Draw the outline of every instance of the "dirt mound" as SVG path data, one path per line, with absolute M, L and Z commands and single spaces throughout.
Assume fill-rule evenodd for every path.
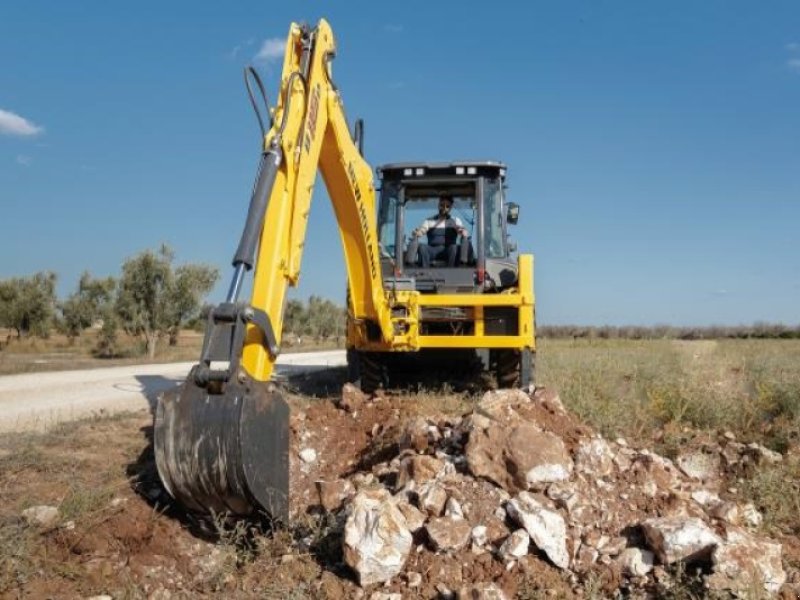
M 404 414 L 407 408 L 394 396 L 365 397 L 347 386 L 337 403 L 319 403 L 296 415 L 293 425 L 292 504 L 297 519 L 326 513 L 334 519 L 333 539 L 344 547 L 336 560 L 349 566 L 350 578 L 339 584 L 350 595 L 358 594 L 358 580 L 369 590 L 382 582 L 381 593 L 413 593 L 421 597 L 469 594 L 468 584 L 493 584 L 507 597 L 546 588 L 559 597 L 584 594 L 587 588 L 650 594 L 669 587 L 676 564 L 701 569 L 697 585 L 735 593 L 776 593 L 786 579 L 781 566 L 781 546 L 753 533 L 761 518 L 755 508 L 720 496 L 723 462 L 732 469 L 781 457 L 763 448 L 728 442 L 685 452 L 675 463 L 647 449 L 631 449 L 623 439 L 608 441 L 567 413 L 556 394 L 540 388 L 530 396 L 518 390 L 489 392 L 463 416 Z M 404 545 L 403 531 L 414 541 Z

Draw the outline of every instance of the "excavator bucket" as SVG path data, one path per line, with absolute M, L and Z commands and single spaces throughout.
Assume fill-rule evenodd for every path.
M 229 382 L 222 394 L 210 393 L 208 388 L 198 387 L 191 374 L 178 392 L 162 396 L 158 403 L 155 421 L 154 443 L 158 472 L 168 492 L 181 504 L 193 512 L 214 515 L 224 514 L 241 517 L 265 517 L 275 522 L 288 522 L 289 468 L 289 407 L 273 385 L 245 377 L 243 382 Z

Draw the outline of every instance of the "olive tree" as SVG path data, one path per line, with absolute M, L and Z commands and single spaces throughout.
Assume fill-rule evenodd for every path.
M 75 339 L 86 329 L 90 327 L 101 319 L 105 321 L 109 316 L 109 310 L 114 298 L 114 292 L 117 284 L 113 277 L 101 278 L 93 278 L 88 272 L 84 272 L 79 281 L 77 291 L 70 295 L 60 306 L 64 329 L 69 339 Z
M 31 276 L 14 278 L 0 281 L 0 326 L 16 330 L 18 339 L 31 334 L 41 337 L 48 337 L 55 315 L 56 302 L 55 287 L 57 278 L 56 274 L 51 272 L 40 272 Z
M 177 344 L 178 336 L 181 326 L 197 316 L 203 307 L 203 299 L 211 291 L 219 276 L 218 269 L 206 265 L 188 264 L 179 267 L 175 270 L 172 285 L 168 293 L 169 331 L 169 343 L 173 346 Z
M 218 269 L 204 265 L 186 265 L 173 269 L 174 254 L 169 247 L 164 245 L 157 251 L 147 250 L 128 260 L 123 264 L 116 300 L 116 312 L 120 319 L 120 324 L 127 333 L 143 338 L 150 358 L 154 358 L 158 339 L 173 332 L 177 337 L 177 331 L 182 323 L 189 319 L 199 310 L 202 298 L 210 291 L 218 277 Z
M 318 296 L 313 295 L 309 297 L 307 312 L 307 333 L 319 339 L 326 339 L 333 336 L 339 337 L 343 332 L 345 325 L 346 311 L 328 299 L 324 299 Z

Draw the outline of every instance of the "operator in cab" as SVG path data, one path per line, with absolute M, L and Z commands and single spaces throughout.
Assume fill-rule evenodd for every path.
M 453 199 L 451 195 L 440 195 L 438 206 L 438 214 L 425 220 L 414 232 L 414 237 L 419 238 L 427 235 L 427 244 L 419 244 L 419 254 L 422 268 L 427 268 L 431 267 L 431 261 L 447 261 L 447 267 L 455 267 L 459 247 L 458 242 L 458 236 L 468 237 L 468 232 L 459 218 L 450 214 L 453 206 Z

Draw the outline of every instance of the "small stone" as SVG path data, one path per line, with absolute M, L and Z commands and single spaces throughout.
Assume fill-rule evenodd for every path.
M 409 588 L 413 589 L 421 586 L 423 581 L 422 576 L 419 572 L 410 571 L 406 573 L 407 584 Z
M 747 503 L 742 508 L 742 518 L 745 524 L 751 527 L 756 528 L 760 526 L 763 521 L 763 516 L 752 503 Z
M 408 529 L 413 533 L 421 529 L 424 524 L 427 516 L 414 506 L 405 501 L 398 501 L 397 506 L 398 510 L 402 513 L 405 518 Z
M 676 463 L 682 472 L 689 477 L 702 481 L 712 481 L 718 479 L 718 475 L 720 470 L 720 463 L 719 454 L 715 453 L 694 452 L 681 455 L 676 459 Z
M 570 512 L 580 503 L 580 497 L 576 490 L 576 486 L 568 482 L 552 483 L 547 489 L 546 493 L 549 498 L 555 501 L 557 507 L 563 508 Z
M 597 476 L 604 477 L 612 473 L 614 465 L 614 454 L 608 443 L 601 437 L 596 437 L 589 440 L 582 440 L 575 451 L 575 460 L 576 468 L 581 472 Z
M 726 501 L 720 501 L 709 508 L 707 512 L 710 516 L 732 524 L 737 524 L 739 521 L 739 507 L 734 502 Z
M 424 455 L 413 455 L 404 457 L 401 461 L 397 479 L 396 489 L 404 488 L 411 480 L 418 486 L 421 484 L 434 480 L 440 476 L 444 470 L 444 462 L 432 456 Z
M 344 501 L 355 493 L 355 489 L 353 485 L 349 480 L 343 479 L 332 481 L 315 481 L 320 505 L 327 511 L 331 512 L 339 509 Z
M 641 577 L 647 575 L 654 568 L 654 555 L 651 551 L 634 547 L 624 549 L 617 560 L 625 574 L 634 577 Z
M 475 412 L 494 420 L 501 420 L 505 418 L 518 406 L 530 403 L 531 399 L 526 393 L 518 389 L 499 389 L 497 390 L 491 390 L 486 392 L 476 406 Z
M 704 507 L 711 507 L 721 502 L 720 497 L 716 493 L 702 489 L 701 490 L 697 490 L 691 493 L 692 500 Z
M 354 475 L 351 480 L 356 489 L 360 491 L 361 489 L 368 488 L 374 484 L 375 478 L 373 474 L 368 472 L 367 473 L 359 472 Z
M 603 544 L 598 546 L 598 549 L 602 555 L 615 557 L 620 554 L 625 549 L 627 542 L 626 538 L 619 536 L 605 540 Z
M 97 595 L 89 597 L 88 596 L 86 600 L 113 600 L 113 596 L 105 594 L 100 594 L 102 595 Z
M 400 450 L 410 449 L 420 453 L 426 452 L 433 444 L 438 436 L 438 429 L 434 427 L 436 435 L 430 430 L 428 421 L 424 418 L 419 416 L 408 420 L 403 426 L 398 441 Z
M 747 453 L 754 458 L 756 464 L 775 464 L 780 462 L 784 459 L 781 454 L 771 450 L 755 442 L 747 445 Z
M 462 519 L 457 520 L 446 517 L 437 517 L 430 520 L 425 526 L 426 533 L 433 549 L 437 551 L 458 551 L 466 547 L 470 539 L 471 529 L 469 523 Z
M 402 600 L 402 594 L 400 593 L 373 592 L 373 594 L 369 598 L 369 600 Z
M 449 497 L 446 502 L 445 509 L 445 516 L 455 519 L 463 519 L 465 515 L 461 505 L 454 497 Z
M 312 448 L 304 448 L 299 452 L 299 456 L 302 461 L 307 464 L 310 464 L 316 461 L 317 457 L 316 451 Z
M 471 531 L 471 538 L 474 544 L 478 546 L 483 546 L 487 543 L 488 539 L 488 531 L 486 526 L 482 525 L 478 525 L 473 527 Z
M 675 517 L 662 517 L 645 520 L 641 525 L 648 544 L 658 556 L 662 563 L 669 564 L 679 561 L 690 562 L 709 558 L 714 548 L 720 543 L 720 539 L 704 522 L 697 518 Z
M 573 564 L 573 569 L 582 572 L 587 572 L 597 561 L 599 557 L 599 553 L 596 548 L 585 544 L 580 544 L 578 551 Z
M 342 389 L 341 397 L 337 403 L 338 407 L 348 412 L 353 413 L 364 404 L 368 401 L 368 396 L 362 392 L 359 388 L 351 383 L 345 383 Z
M 547 388 L 538 388 L 533 392 L 532 400 L 541 404 L 547 409 L 554 413 L 564 414 L 566 411 L 560 398 L 557 392 L 554 391 Z
M 21 512 L 21 516 L 28 525 L 45 528 L 54 526 L 60 518 L 60 513 L 58 508 L 54 506 L 42 505 L 38 505 L 27 508 Z
M 462 587 L 458 593 L 457 600 L 507 600 L 505 593 L 495 583 L 480 583 Z
M 430 516 L 437 517 L 441 515 L 444 509 L 447 499 L 447 493 L 443 487 L 435 483 L 429 483 L 422 488 L 419 493 L 419 508 Z
M 454 600 L 456 597 L 455 592 L 446 585 L 442 583 L 437 583 L 435 588 L 441 600 Z
M 518 529 L 510 534 L 500 547 L 498 552 L 501 557 L 506 560 L 514 559 L 518 559 L 527 554 L 529 550 L 530 541 L 530 537 L 525 529 Z

